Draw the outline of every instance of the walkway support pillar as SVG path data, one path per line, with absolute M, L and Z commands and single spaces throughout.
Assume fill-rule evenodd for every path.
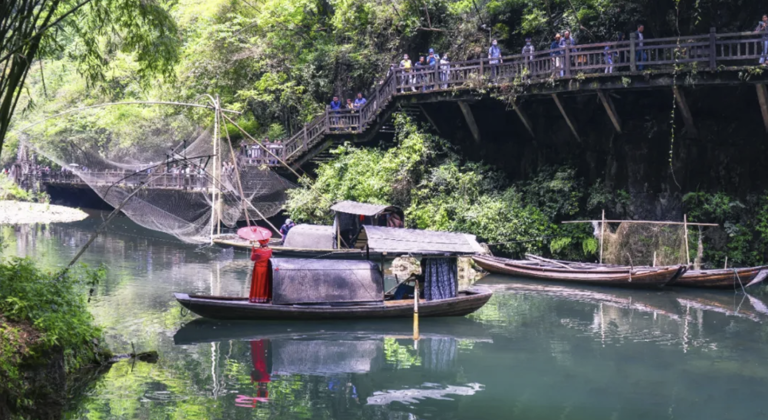
M 764 84 L 757 84 L 756 86 L 757 94 L 761 111 L 762 116 L 767 134 L 768 132 L 768 93 Z
M 430 116 L 427 112 L 423 105 L 418 105 L 419 108 L 432 127 L 433 127 L 439 136 L 441 133 L 438 127 L 435 122 Z
M 615 109 L 613 102 L 609 95 L 598 89 L 597 92 L 600 100 L 605 108 L 608 115 L 617 133 L 622 134 L 621 123 L 618 114 Z
M 527 116 L 517 104 L 516 101 L 512 101 L 511 105 L 518 116 L 531 136 L 535 138 L 531 123 Z
M 580 143 L 581 141 L 580 137 L 578 134 L 574 125 L 565 110 L 557 94 L 551 94 L 552 97 L 569 127 L 576 138 Z
M 472 134 L 475 141 L 480 143 L 480 134 L 479 129 L 474 118 L 471 110 L 468 104 L 463 101 L 459 101 L 458 104 L 463 114 Z
M 694 124 L 694 121 L 686 100 L 684 93 L 678 86 L 673 86 L 673 92 L 678 105 L 680 107 L 686 127 L 686 133 L 688 137 L 697 137 L 698 134 Z

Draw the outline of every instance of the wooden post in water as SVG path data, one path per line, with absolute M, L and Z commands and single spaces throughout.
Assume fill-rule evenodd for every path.
M 413 333 L 414 345 L 417 346 L 416 342 L 419 340 L 419 320 L 418 309 L 420 292 L 419 289 L 419 283 L 417 279 L 414 288 L 414 308 L 413 329 Z
M 602 264 L 603 256 L 604 230 L 605 232 L 604 226 L 605 228 L 605 212 L 603 208 L 602 213 L 601 225 L 600 242 L 600 246 L 599 263 Z
M 684 215 L 684 226 L 685 244 L 685 248 L 687 265 L 690 266 L 690 258 L 689 249 L 688 238 L 687 219 L 687 215 Z

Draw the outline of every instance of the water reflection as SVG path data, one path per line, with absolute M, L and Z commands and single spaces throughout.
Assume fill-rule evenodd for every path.
M 768 306 L 763 291 L 754 295 L 688 290 L 639 291 L 528 282 L 491 276 L 480 283 L 497 291 L 491 302 L 470 317 L 459 319 L 425 319 L 420 327 L 424 338 L 414 345 L 409 319 L 390 322 L 220 323 L 186 317 L 173 300 L 172 291 L 234 295 L 246 294 L 250 264 L 245 254 L 186 245 L 121 219 L 96 241 L 83 259 L 90 264 L 106 263 L 110 274 L 96 292 L 91 307 L 97 321 L 104 326 L 114 351 L 159 350 L 161 360 L 154 365 L 119 362 L 94 385 L 73 399 L 65 417 L 76 419 L 189 418 L 224 419 L 257 418 L 473 419 L 482 418 L 646 419 L 651 418 L 767 418 L 763 393 L 768 385 Z M 50 268 L 64 265 L 101 221 L 97 217 L 66 225 L 0 227 L 8 255 L 28 255 Z

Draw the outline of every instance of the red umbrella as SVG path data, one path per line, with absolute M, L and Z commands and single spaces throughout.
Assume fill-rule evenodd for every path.
M 268 229 L 263 227 L 257 226 L 250 226 L 239 229 L 237 232 L 238 236 L 244 239 L 251 241 L 260 241 L 269 240 L 272 236 L 272 232 Z

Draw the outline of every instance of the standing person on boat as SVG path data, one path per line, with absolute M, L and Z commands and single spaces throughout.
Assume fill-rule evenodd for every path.
M 251 287 L 249 297 L 250 303 L 266 303 L 270 301 L 272 292 L 271 287 L 269 260 L 272 255 L 272 251 L 268 246 L 269 238 L 258 240 L 260 246 L 257 248 L 254 244 L 251 254 L 251 260 L 255 262 L 252 277 Z
M 290 219 L 286 219 L 285 223 L 281 226 L 280 231 L 280 233 L 283 237 L 284 240 L 291 228 L 295 226 L 295 223 Z

